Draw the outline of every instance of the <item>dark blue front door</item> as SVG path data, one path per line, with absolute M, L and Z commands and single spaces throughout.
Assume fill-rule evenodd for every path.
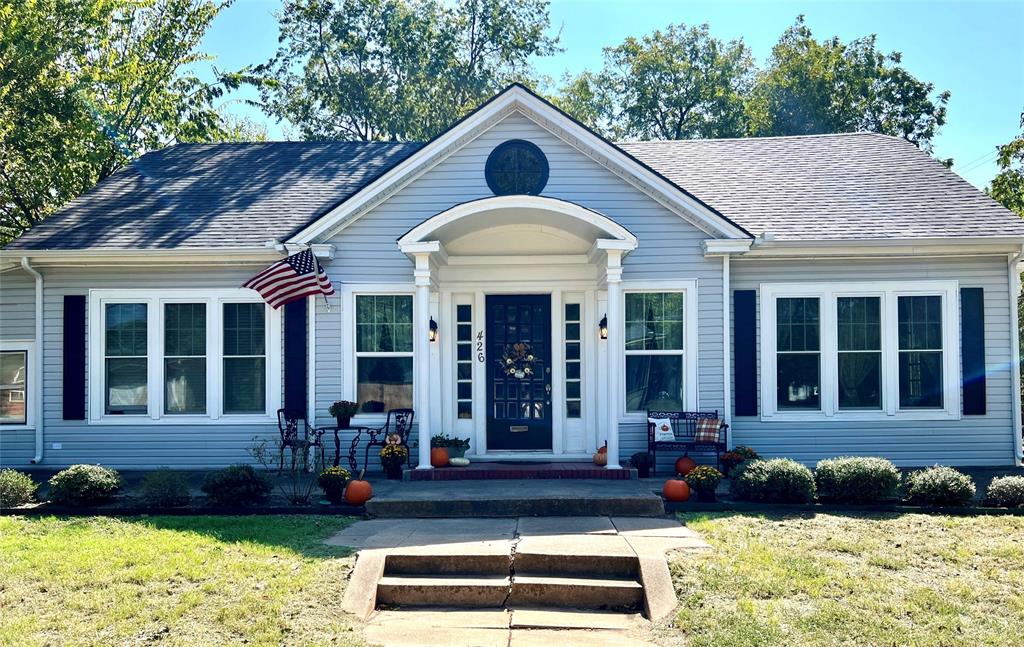
M 486 297 L 487 355 L 487 450 L 552 450 L 551 386 L 551 295 L 492 295 Z

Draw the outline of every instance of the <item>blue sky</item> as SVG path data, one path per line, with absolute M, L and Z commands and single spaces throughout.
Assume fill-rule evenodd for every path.
M 903 52 L 903 65 L 920 78 L 952 92 L 947 123 L 935 140 L 935 155 L 955 158 L 954 169 L 975 185 L 984 188 L 996 172 L 995 147 L 1009 141 L 1020 132 L 1019 121 L 1024 105 L 1024 0 L 996 2 L 965 1 L 957 2 L 859 2 L 789 2 L 749 0 L 688 1 L 588 0 L 553 0 L 550 11 L 553 31 L 560 30 L 563 53 L 536 61 L 537 72 L 557 79 L 566 71 L 575 73 L 602 65 L 602 47 L 617 44 L 630 35 L 640 36 L 671 23 L 709 23 L 714 36 L 726 40 L 742 38 L 762 64 L 781 33 L 801 12 L 817 38 L 837 36 L 846 41 L 875 32 L 881 50 Z M 271 0 L 238 0 L 216 19 L 203 44 L 219 69 L 233 69 L 267 60 L 277 49 L 277 24 L 274 15 L 281 3 Z M 266 124 L 272 140 L 286 137 L 286 129 L 239 99 L 254 96 L 250 90 L 231 95 L 229 110 Z

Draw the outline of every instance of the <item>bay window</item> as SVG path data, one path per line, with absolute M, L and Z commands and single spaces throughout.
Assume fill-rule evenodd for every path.
M 652 291 L 636 292 L 626 291 L 625 296 L 625 412 L 639 412 L 650 410 L 686 410 L 688 388 L 686 359 L 687 343 L 686 316 L 683 291 Z
M 355 313 L 356 401 L 360 403 L 362 413 L 379 413 L 396 408 L 413 408 L 413 341 L 412 296 L 404 294 L 361 294 L 355 296 Z
M 896 416 L 921 419 L 959 418 L 959 327 L 949 323 L 957 320 L 958 286 L 955 281 L 908 281 L 847 284 L 762 284 L 761 289 L 761 393 L 762 417 L 776 419 L 811 416 L 877 418 Z
M 144 417 L 154 421 L 225 422 L 270 421 L 280 402 L 280 394 L 267 386 L 280 381 L 280 312 L 273 311 L 248 290 L 94 290 L 90 292 L 90 409 L 92 422 L 126 422 Z

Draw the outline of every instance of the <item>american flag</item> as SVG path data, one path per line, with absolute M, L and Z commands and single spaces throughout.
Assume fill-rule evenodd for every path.
M 310 249 L 306 249 L 268 267 L 244 284 L 243 287 L 256 290 L 267 303 L 276 309 L 283 305 L 310 295 L 321 294 L 326 297 L 335 293 L 332 283 Z

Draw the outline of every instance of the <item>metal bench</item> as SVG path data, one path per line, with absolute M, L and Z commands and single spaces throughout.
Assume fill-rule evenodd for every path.
M 655 475 L 656 465 L 656 451 L 661 450 L 683 450 L 685 457 L 690 451 L 703 450 L 714 450 L 716 466 L 720 470 L 720 456 L 727 448 L 726 442 L 728 425 L 723 422 L 719 416 L 718 411 L 698 412 L 672 411 L 655 411 L 647 410 L 648 418 L 667 418 L 672 429 L 674 440 L 670 441 L 655 441 L 656 432 L 655 424 L 648 421 L 648 450 L 652 458 L 651 476 Z M 718 438 L 716 442 L 696 442 L 697 421 L 703 419 L 717 419 L 721 422 L 718 431 Z

